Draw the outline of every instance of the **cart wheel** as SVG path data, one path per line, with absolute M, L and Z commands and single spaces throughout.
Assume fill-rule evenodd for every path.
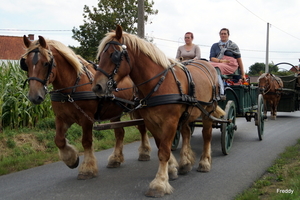
M 231 100 L 227 102 L 225 109 L 225 113 L 224 119 L 228 120 L 232 120 L 231 121 L 230 123 L 223 123 L 221 129 L 221 141 L 222 151 L 224 155 L 228 155 L 229 152 L 231 148 L 234 136 L 234 131 L 237 129 L 235 124 L 236 118 L 236 110 L 234 101 Z
M 180 139 L 181 132 L 178 130 L 176 130 L 176 134 L 172 144 L 171 150 L 174 151 L 177 149 Z M 191 122 L 190 125 L 191 135 L 192 135 L 195 129 L 195 123 L 197 122 Z
M 263 139 L 264 125 L 264 114 L 263 116 L 264 110 L 264 103 L 262 94 L 259 94 L 258 98 L 258 102 L 257 115 L 256 115 L 257 117 L 256 122 L 258 133 L 259 140 L 262 140 Z
M 181 130 L 176 130 L 176 132 L 172 145 L 171 150 L 174 151 L 177 149 L 180 139 L 181 132 L 179 131 Z
M 191 135 L 193 135 L 195 128 L 195 126 L 196 122 L 192 122 L 188 125 L 190 125 Z

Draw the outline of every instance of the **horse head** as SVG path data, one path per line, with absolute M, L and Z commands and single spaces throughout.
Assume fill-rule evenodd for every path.
M 107 95 L 112 93 L 113 91 L 117 91 L 117 83 L 123 78 L 129 74 L 131 69 L 130 65 L 130 61 L 126 45 L 121 43 L 123 34 L 122 27 L 118 25 L 115 31 L 107 34 L 107 36 L 103 39 L 98 48 L 97 58 L 99 61 L 97 71 L 95 75 L 94 80 L 92 87 L 93 91 L 99 96 Z
M 40 35 L 38 40 L 31 42 L 24 34 L 23 41 L 27 49 L 26 53 L 22 57 L 20 61 L 21 68 L 25 71 L 27 71 L 28 80 L 25 80 L 29 82 L 29 90 L 28 97 L 31 102 L 35 104 L 39 104 L 43 102 L 47 93 L 47 84 L 49 80 L 52 69 L 54 66 L 54 59 L 51 52 L 48 48 L 48 46 L 44 38 Z
M 263 73 L 258 79 L 258 84 L 260 92 L 260 93 L 264 94 L 268 92 L 270 89 L 270 74 L 268 73 Z

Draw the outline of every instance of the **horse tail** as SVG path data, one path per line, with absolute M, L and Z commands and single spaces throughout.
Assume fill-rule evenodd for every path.
M 225 112 L 220 106 L 217 106 L 216 109 L 212 114 L 213 116 L 217 118 L 222 118 L 220 117 L 225 116 L 226 113 Z

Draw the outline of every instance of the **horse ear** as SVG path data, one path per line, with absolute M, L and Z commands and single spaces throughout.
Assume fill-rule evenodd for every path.
M 23 37 L 23 41 L 26 47 L 28 48 L 31 44 L 31 42 L 25 34 Z
M 47 46 L 47 44 L 45 40 L 42 36 L 38 36 L 39 38 L 39 44 L 44 48 L 48 47 Z
M 116 39 L 119 40 L 122 38 L 122 31 L 123 31 L 121 26 L 119 25 L 117 25 L 116 30 Z

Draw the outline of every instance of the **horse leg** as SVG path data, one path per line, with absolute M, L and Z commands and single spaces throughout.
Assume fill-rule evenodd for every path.
M 141 134 L 141 143 L 139 149 L 139 156 L 138 160 L 141 161 L 148 161 L 150 160 L 151 146 L 149 140 L 149 136 L 148 138 L 147 131 L 145 125 L 138 125 L 138 129 Z
M 86 121 L 82 127 L 83 132 L 82 141 L 82 145 L 84 149 L 84 159 L 81 165 L 80 164 L 79 173 L 77 179 L 80 180 L 85 180 L 93 178 L 97 176 L 98 174 L 98 169 L 96 157 L 95 157 L 93 148 L 92 144 L 93 140 L 92 133 L 92 129 L 93 125 L 92 122 L 88 121 Z
M 203 121 L 202 138 L 203 136 L 203 151 L 200 160 L 199 165 L 197 171 L 202 172 L 209 172 L 211 168 L 211 148 L 212 130 L 212 120 L 208 119 L 208 117 L 202 115 Z
M 56 128 L 55 143 L 59 150 L 59 156 L 62 161 L 70 168 L 72 169 L 77 167 L 79 163 L 79 160 L 78 153 L 75 147 L 69 144 L 66 138 L 65 139 L 65 134 L 67 130 L 70 126 L 70 124 L 68 124 L 64 123 L 60 118 L 59 120 L 57 116 L 56 119 Z
M 193 166 L 195 162 L 195 155 L 191 148 L 190 143 L 191 135 L 191 131 L 189 126 L 188 123 L 185 123 L 182 127 L 181 131 L 182 137 L 182 148 L 180 154 L 179 170 L 179 174 L 183 174 L 182 175 L 186 174 L 190 171 L 191 171 Z
M 158 148 L 159 167 L 158 168 L 155 179 L 150 182 L 149 188 L 145 195 L 151 197 L 162 197 L 166 194 L 169 194 L 173 192 L 173 187 L 169 183 L 169 173 L 173 179 L 175 174 L 178 171 L 176 170 L 177 162 L 175 158 L 171 152 L 171 147 L 174 136 L 176 132 L 176 125 L 174 125 L 165 121 L 161 131 L 157 131 L 158 127 L 151 127 L 154 129 L 149 129 L 155 139 L 156 144 Z
M 159 162 L 159 166 L 155 179 L 150 183 L 149 188 L 145 195 L 151 197 L 163 197 L 165 193 L 166 194 L 169 194 L 173 192 L 173 188 L 169 183 L 169 178 L 168 174 L 169 166 L 168 161 L 170 160 L 171 150 L 171 144 L 169 148 L 167 145 L 161 143 L 161 144 L 158 151 Z
M 108 163 L 107 168 L 115 168 L 120 167 L 121 163 L 125 162 L 124 161 L 123 150 L 123 143 L 124 135 L 125 133 L 124 128 L 117 128 L 115 129 L 114 130 L 115 134 L 115 138 L 116 140 L 114 149 L 112 153 L 109 157 L 108 159 Z
M 176 159 L 172 153 L 172 151 L 170 157 L 168 164 L 168 172 L 169 178 L 170 180 L 174 180 L 178 178 L 178 164 Z
M 265 98 L 263 99 L 264 103 L 264 112 L 263 110 L 264 119 L 267 120 L 267 102 Z
M 271 107 L 271 119 L 274 120 L 276 119 L 276 107 L 275 109 L 276 105 L 276 99 L 275 101 L 273 100 L 270 101 Z
M 273 115 L 273 120 L 276 120 L 277 114 L 277 108 L 280 98 L 281 97 L 276 96 L 276 98 L 273 103 L 273 113 L 272 117 Z

